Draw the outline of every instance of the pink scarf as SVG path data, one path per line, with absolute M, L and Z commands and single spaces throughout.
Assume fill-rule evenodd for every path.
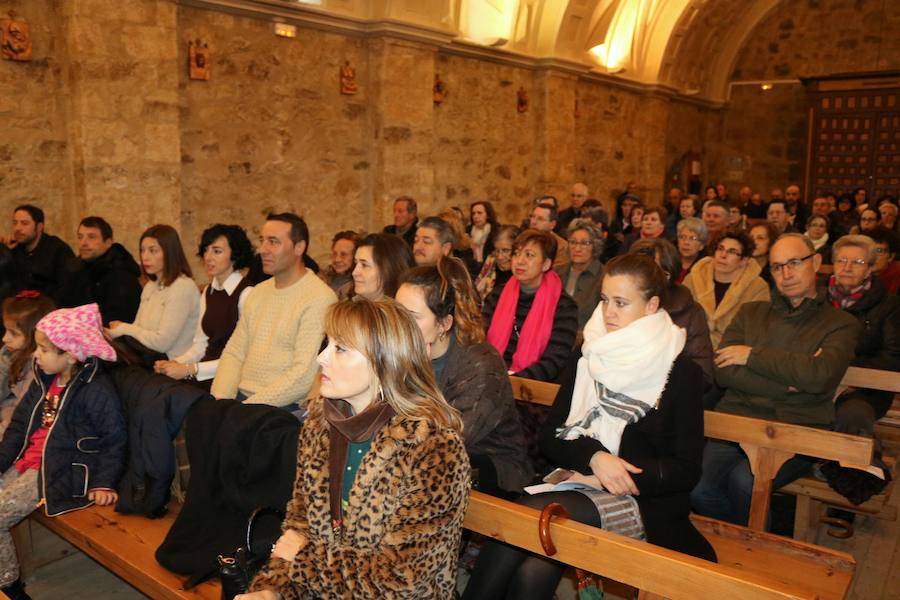
M 552 270 L 544 273 L 532 305 L 527 315 L 519 336 L 511 367 L 512 372 L 518 372 L 537 362 L 545 350 L 550 340 L 556 309 L 562 290 L 561 278 Z M 497 349 L 501 356 L 504 356 L 513 328 L 520 289 L 519 281 L 511 277 L 502 291 L 487 334 L 487 341 Z

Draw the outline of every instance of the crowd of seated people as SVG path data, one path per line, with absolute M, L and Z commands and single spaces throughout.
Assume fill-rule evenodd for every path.
M 433 484 L 456 492 L 468 486 L 537 507 L 559 499 L 577 520 L 599 525 L 609 509 L 629 512 L 628 535 L 713 560 L 714 554 L 687 519 L 688 509 L 736 523 L 747 523 L 752 478 L 744 452 L 732 444 L 704 442 L 697 415 L 705 408 L 873 436 L 875 422 L 890 406 L 891 396 L 871 390 L 850 389 L 832 403 L 837 384 L 849 364 L 900 371 L 898 227 L 896 199 L 888 196 L 868 204 L 864 194 L 822 195 L 807 204 L 796 184 L 774 191 L 768 202 L 746 185 L 733 200 L 724 185 L 706 187 L 704 202 L 675 188 L 659 203 L 643 198 L 634 184 L 616 198 L 612 220 L 583 183 L 576 183 L 564 209 L 552 195 L 535 198 L 524 228 L 507 224 L 488 200 L 419 218 L 416 200 L 402 195 L 393 204 L 394 223 L 378 233 L 339 231 L 332 236 L 330 264 L 314 273 L 308 256 L 310 225 L 293 213 L 269 214 L 261 224 L 257 249 L 239 224 L 207 227 L 197 245 L 209 283 L 199 290 L 178 232 L 167 224 L 152 225 L 140 237 L 138 262 L 116 241 L 107 220 L 91 215 L 79 223 L 77 253 L 45 230 L 44 212 L 30 203 L 15 207 L 11 235 L 0 247 L 0 298 L 3 302 L 4 347 L 0 353 L 0 431 L 49 370 L 29 362 L 42 338 L 34 336 L 37 323 L 55 308 L 96 304 L 101 334 L 148 370 L 205 388 L 213 398 L 285 409 L 303 421 L 295 498 L 274 556 L 302 556 L 309 593 L 332 593 L 342 585 L 383 591 L 385 572 L 352 569 L 388 550 L 402 554 L 404 586 L 447 586 L 447 573 L 417 562 L 433 555 L 455 565 L 454 552 L 392 547 L 413 526 L 400 518 L 407 506 L 373 506 L 375 469 L 388 473 L 407 464 L 387 462 L 380 448 L 398 435 L 424 453 L 415 464 L 456 460 Z M 466 598 L 494 597 L 494 589 L 522 589 L 518 597 L 551 598 L 561 572 L 558 564 L 493 543 L 480 556 Z M 514 403 L 508 375 L 563 384 L 555 404 L 530 431 Z M 343 520 L 355 528 L 350 511 L 395 511 L 392 528 L 365 538 L 366 553 L 334 542 L 321 528 Z M 521 494 L 547 464 L 567 469 L 580 490 L 531 496 Z M 444 506 L 424 539 L 430 544 L 457 544 L 463 507 Z M 284 589 L 282 566 L 273 558 L 246 597 L 265 598 Z M 811 471 L 810 461 L 796 457 L 778 471 L 775 489 Z M 337 473 L 343 475 L 312 503 L 305 495 Z M 321 398 L 307 399 L 321 369 Z M 345 585 L 330 580 L 338 572 L 353 574 Z M 62 342 L 42 351 L 66 355 Z M 427 444 L 420 427 L 438 436 Z M 306 467 L 323 471 L 304 480 Z M 315 570 L 325 556 L 329 568 Z

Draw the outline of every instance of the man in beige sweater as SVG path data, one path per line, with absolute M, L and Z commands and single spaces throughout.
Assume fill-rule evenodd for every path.
M 261 232 L 260 255 L 264 272 L 273 277 L 254 287 L 248 296 L 240 319 L 221 356 L 211 392 L 218 399 L 237 399 L 250 403 L 260 403 L 292 409 L 304 402 L 313 383 L 317 367 L 315 360 L 323 338 L 326 311 L 337 299 L 333 291 L 304 266 L 302 259 L 309 240 L 308 228 L 301 218 L 291 213 L 269 214 Z

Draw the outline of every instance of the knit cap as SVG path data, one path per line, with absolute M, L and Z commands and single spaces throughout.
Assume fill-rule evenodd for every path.
M 75 356 L 79 362 L 83 362 L 89 357 L 96 357 L 108 361 L 116 361 L 116 352 L 103 336 L 103 327 L 98 305 L 94 303 L 73 308 L 59 309 L 46 315 L 37 324 L 36 329 L 45 334 L 56 347 Z

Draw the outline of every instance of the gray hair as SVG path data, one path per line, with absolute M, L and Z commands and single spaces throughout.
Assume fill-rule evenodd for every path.
M 800 233 L 791 233 L 785 233 L 779 236 L 776 241 L 772 244 L 772 248 L 777 243 L 783 240 L 792 239 L 797 239 L 803 242 L 803 243 L 807 248 L 810 252 L 817 252 L 813 244 L 812 240 L 805 235 Z
M 832 256 L 836 256 L 840 250 L 850 247 L 860 248 L 866 252 L 868 265 L 874 264 L 876 259 L 876 244 L 871 238 L 865 235 L 845 235 L 838 239 L 832 247 Z
M 573 221 L 568 228 L 567 233 L 567 238 L 571 238 L 572 234 L 577 231 L 583 231 L 589 234 L 592 243 L 592 257 L 596 258 L 601 256 L 604 250 L 604 241 L 601 229 L 595 225 L 591 219 L 587 218 L 573 219 Z M 571 245 L 568 250 L 571 252 Z
M 455 233 L 451 225 L 445 220 L 436 216 L 430 216 L 422 220 L 418 225 L 418 230 L 424 227 L 434 229 L 439 240 L 442 245 L 448 243 L 455 247 L 457 241 Z
M 701 242 L 706 243 L 708 236 L 708 231 L 703 221 L 696 217 L 688 217 L 678 221 L 677 230 L 679 233 L 683 228 L 688 230 L 698 237 Z

